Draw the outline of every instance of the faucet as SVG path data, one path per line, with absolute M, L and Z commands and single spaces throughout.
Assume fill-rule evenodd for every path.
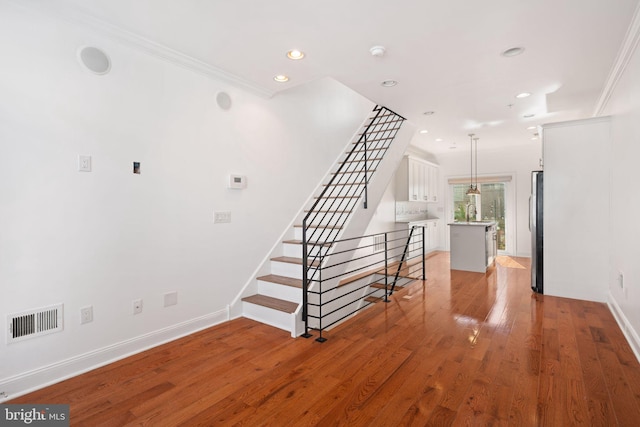
M 468 222 L 470 221 L 471 211 L 471 207 L 473 207 L 473 214 L 474 216 L 477 215 L 477 212 L 475 204 L 471 203 L 468 203 L 466 206 L 466 221 Z

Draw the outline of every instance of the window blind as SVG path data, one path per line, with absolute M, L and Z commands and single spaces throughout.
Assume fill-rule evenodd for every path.
M 485 176 L 477 178 L 477 183 L 480 184 L 488 183 L 505 182 L 512 182 L 512 176 L 506 175 L 504 176 Z M 470 177 L 464 178 L 448 178 L 448 184 L 470 184 Z M 473 179 L 474 185 L 476 182 L 476 178 Z

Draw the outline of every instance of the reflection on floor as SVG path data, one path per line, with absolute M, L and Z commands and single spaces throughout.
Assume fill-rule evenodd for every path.
M 497 256 L 496 259 L 496 263 L 500 265 L 501 266 L 509 268 L 526 269 L 527 267 L 519 262 L 514 258 L 509 256 Z

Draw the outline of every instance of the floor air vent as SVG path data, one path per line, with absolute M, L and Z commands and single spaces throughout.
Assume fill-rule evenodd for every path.
M 51 306 L 15 314 L 8 315 L 7 320 L 8 328 L 7 343 L 11 343 L 52 333 L 63 331 L 63 304 L 59 304 Z
M 374 253 L 384 251 L 385 249 L 385 236 L 386 235 L 382 234 L 380 235 L 376 235 L 372 238 L 374 239 L 373 250 Z

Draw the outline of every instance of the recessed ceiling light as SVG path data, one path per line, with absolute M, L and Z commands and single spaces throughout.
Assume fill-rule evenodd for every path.
M 382 46 L 374 46 L 370 48 L 370 52 L 372 56 L 376 57 L 380 57 L 384 56 L 386 49 Z
M 281 83 L 286 82 L 289 80 L 289 77 L 285 75 L 278 75 L 274 77 L 274 80 Z
M 444 140 L 441 138 L 436 138 L 435 141 L 437 142 L 441 142 Z
M 304 58 L 305 56 L 304 52 L 301 51 L 296 49 L 293 49 L 287 52 L 287 57 L 290 59 L 295 60 L 299 60 Z
M 526 118 L 530 118 L 535 117 L 535 114 L 527 114 L 522 117 Z
M 418 132 L 421 134 L 427 134 L 428 132 L 428 130 L 424 129 L 423 129 Z
M 535 136 L 530 139 L 532 140 L 536 140 L 539 138 Z
M 423 115 L 430 116 L 436 113 L 433 111 L 427 111 L 423 113 Z
M 511 57 L 519 55 L 523 53 L 524 49 L 525 48 L 519 47 L 512 47 L 514 48 L 505 49 L 507 50 L 503 51 L 501 55 L 505 57 Z
M 385 87 L 392 87 L 397 85 L 398 83 L 397 81 L 393 80 L 386 80 L 382 82 L 381 85 Z
M 527 130 L 533 130 L 537 129 L 537 126 L 531 126 L 527 127 Z
M 517 93 L 516 98 L 522 99 L 523 98 L 529 97 L 531 94 L 527 92 L 523 92 L 518 94 Z

